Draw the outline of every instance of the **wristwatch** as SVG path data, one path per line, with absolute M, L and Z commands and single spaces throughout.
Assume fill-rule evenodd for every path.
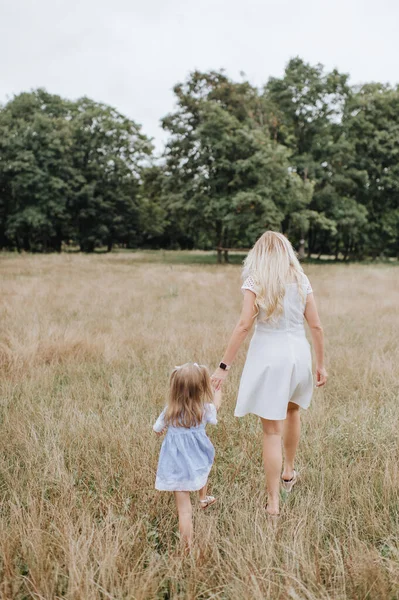
M 220 362 L 219 367 L 220 368 L 223 370 L 227 371 L 230 370 L 231 366 L 232 365 L 228 365 L 223 362 Z

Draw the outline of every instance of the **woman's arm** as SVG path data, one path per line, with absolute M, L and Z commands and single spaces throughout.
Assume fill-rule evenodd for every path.
M 312 342 L 316 359 L 316 387 L 320 387 L 326 384 L 328 375 L 324 365 L 324 336 L 322 327 L 313 293 L 307 295 L 307 299 L 304 316 L 309 326 L 311 332 Z
M 222 362 L 229 366 L 232 364 L 242 343 L 245 339 L 252 326 L 256 314 L 255 303 L 256 297 L 255 293 L 249 290 L 245 290 L 243 304 L 240 318 L 234 329 L 229 341 L 227 348 L 222 358 Z M 212 380 L 215 390 L 219 390 L 225 378 L 227 377 L 228 371 L 219 368 L 217 368 L 212 376 Z

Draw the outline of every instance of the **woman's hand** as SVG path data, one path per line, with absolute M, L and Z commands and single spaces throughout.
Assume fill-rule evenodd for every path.
M 228 371 L 220 368 L 221 367 L 218 367 L 213 374 L 211 378 L 211 381 L 215 390 L 216 391 L 220 390 L 224 381 L 228 375 Z
M 328 375 L 326 370 L 325 367 L 316 367 L 316 387 L 321 387 L 325 385 L 327 381 Z

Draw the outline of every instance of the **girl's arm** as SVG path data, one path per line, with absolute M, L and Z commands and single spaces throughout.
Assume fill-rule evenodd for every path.
M 162 435 L 166 429 L 164 418 L 166 411 L 166 407 L 159 416 L 153 427 L 154 432 L 158 435 Z
M 216 390 L 215 389 L 213 402 L 215 407 L 218 412 L 219 410 L 221 405 L 222 399 L 222 394 L 221 389 L 217 389 L 219 390 Z
M 307 299 L 304 316 L 309 326 L 311 332 L 312 342 L 316 359 L 316 387 L 320 387 L 326 384 L 328 375 L 324 365 L 324 336 L 322 327 L 313 293 L 307 294 Z
M 229 341 L 227 348 L 222 358 L 222 362 L 229 366 L 232 364 L 236 356 L 241 345 L 247 336 L 252 326 L 256 312 L 255 307 L 256 293 L 246 289 L 244 292 L 244 299 L 240 318 L 234 329 Z M 228 373 L 229 372 L 218 367 L 212 375 L 212 382 L 216 391 L 220 390 L 222 384 Z
M 218 409 L 215 403 L 206 403 L 205 406 L 204 423 L 207 424 L 207 423 L 215 425 L 217 424 L 217 411 Z

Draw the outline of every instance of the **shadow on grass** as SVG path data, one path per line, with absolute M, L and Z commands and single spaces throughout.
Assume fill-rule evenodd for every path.
M 75 246 L 64 247 L 62 254 L 93 256 L 99 255 L 104 259 L 119 263 L 127 264 L 128 262 L 147 263 L 193 265 L 218 265 L 217 258 L 217 253 L 213 251 L 189 250 L 161 250 L 139 249 L 129 249 L 115 248 L 110 252 L 104 247 L 96 248 L 93 253 L 87 253 L 81 252 L 79 248 Z M 319 258 L 315 256 L 304 258 L 303 264 L 326 265 L 348 265 L 353 264 L 383 266 L 399 266 L 399 260 L 396 258 L 383 258 L 345 261 L 341 258 L 336 260 L 334 256 L 323 256 Z M 246 251 L 229 253 L 229 264 L 234 265 L 242 265 L 247 253 Z M 0 258 L 9 258 L 26 255 L 30 255 L 30 253 L 24 253 L 20 254 L 16 251 L 0 251 Z M 36 256 L 41 255 L 57 254 L 55 253 L 31 253 Z M 224 266 L 227 264 L 223 261 L 219 266 Z
M 112 260 L 115 261 L 115 255 L 120 256 L 121 262 L 126 262 L 130 261 L 148 263 L 180 264 L 217 265 L 217 253 L 210 251 L 158 250 L 126 250 L 115 250 L 107 256 L 113 256 Z M 360 261 L 344 261 L 341 259 L 337 260 L 333 257 L 326 256 L 321 258 L 313 257 L 304 259 L 302 264 L 329 265 L 335 265 L 339 264 L 346 265 L 354 264 L 371 265 L 376 265 L 399 266 L 399 261 L 396 259 L 367 259 Z M 238 252 L 229 254 L 229 264 L 234 265 L 242 265 L 247 253 L 245 252 Z M 226 266 L 224 262 L 219 265 Z
M 198 251 L 184 251 L 162 250 L 132 250 L 128 251 L 124 250 L 117 250 L 108 255 L 112 262 L 121 262 L 126 263 L 131 262 L 144 263 L 179 264 L 217 265 L 217 256 L 216 252 Z M 244 259 L 247 253 L 234 253 L 229 256 L 229 264 L 236 265 L 242 265 Z M 222 262 L 221 267 L 227 263 Z

